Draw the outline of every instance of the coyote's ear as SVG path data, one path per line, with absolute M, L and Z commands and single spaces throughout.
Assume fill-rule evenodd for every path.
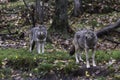
M 75 50 L 75 46 L 73 44 L 72 46 L 69 53 L 71 57 L 73 54 L 74 56 Z

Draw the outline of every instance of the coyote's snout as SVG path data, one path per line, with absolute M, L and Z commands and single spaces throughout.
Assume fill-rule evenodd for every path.
M 86 57 L 86 67 L 89 68 L 90 66 L 89 62 L 89 58 L 88 53 L 90 48 L 92 51 L 92 62 L 93 66 L 96 66 L 95 61 L 95 53 L 97 41 L 97 37 L 94 31 L 93 31 L 86 29 L 82 29 L 84 30 L 79 30 L 79 31 L 75 33 L 73 41 L 73 47 L 71 48 L 70 55 L 73 55 L 75 52 L 76 63 L 79 63 L 79 61 L 83 61 L 81 57 L 81 53 L 78 52 L 81 51 L 79 52 L 85 51 Z

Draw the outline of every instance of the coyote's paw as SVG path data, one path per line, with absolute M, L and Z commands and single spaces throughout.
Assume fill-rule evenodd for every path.
M 79 61 L 76 61 L 76 64 L 79 64 Z
M 83 61 L 82 57 L 81 59 L 80 57 L 80 61 Z
M 94 67 L 96 67 L 96 64 L 93 64 Z
M 88 62 L 86 65 L 87 68 L 90 68 L 90 64 Z

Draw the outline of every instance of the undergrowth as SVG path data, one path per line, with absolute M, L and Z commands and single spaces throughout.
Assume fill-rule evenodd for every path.
M 80 65 L 79 65 L 75 63 L 75 59 L 74 56 L 70 56 L 67 52 L 62 51 L 58 51 L 54 52 L 56 51 L 50 53 L 46 52 L 43 54 L 37 54 L 36 52 L 32 53 L 31 54 L 28 50 L 24 49 L 0 49 L 0 68 L 1 66 L 0 72 L 1 77 L 2 77 L 4 73 L 4 75 L 9 74 L 11 74 L 11 69 L 15 69 L 19 70 L 26 71 L 36 74 L 42 74 L 46 72 L 48 72 L 52 70 L 55 71 L 55 70 L 60 71 L 62 70 L 64 73 L 68 73 L 72 70 L 74 70 L 80 68 Z M 117 62 L 120 58 L 120 51 L 118 50 L 114 50 L 116 51 L 97 51 L 96 54 L 96 58 L 97 64 L 100 63 L 106 62 L 107 63 L 111 58 L 116 60 Z M 83 57 L 84 60 L 85 58 L 85 56 L 81 56 Z

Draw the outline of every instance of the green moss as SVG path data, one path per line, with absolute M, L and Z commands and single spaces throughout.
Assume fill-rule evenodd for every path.
M 112 51 L 112 55 L 111 55 L 113 59 L 120 60 L 120 51 L 118 50 L 114 51 Z

